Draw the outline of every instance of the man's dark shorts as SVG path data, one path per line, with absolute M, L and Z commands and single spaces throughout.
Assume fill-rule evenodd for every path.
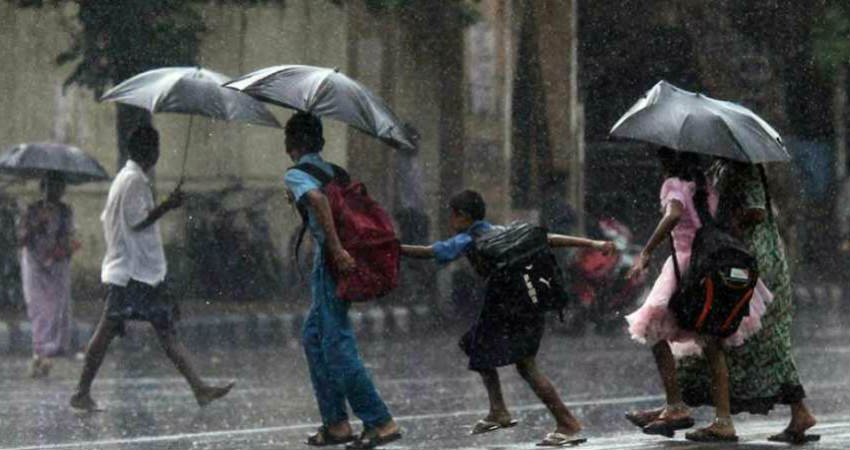
M 106 318 L 118 322 L 119 334 L 123 336 L 126 331 L 125 320 L 149 321 L 157 330 L 174 330 L 176 323 L 179 319 L 180 314 L 178 304 L 166 294 L 164 282 L 154 286 L 131 279 L 126 286 L 107 284 L 108 290 L 105 300 Z

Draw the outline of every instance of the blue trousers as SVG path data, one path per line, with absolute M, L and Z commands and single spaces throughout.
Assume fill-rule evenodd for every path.
M 324 426 L 332 425 L 348 419 L 346 400 L 350 405 L 353 412 L 364 423 L 364 428 L 369 429 L 382 425 L 392 418 L 385 404 L 378 393 L 360 358 L 357 348 L 355 336 L 348 317 L 349 304 L 335 297 L 335 284 L 330 273 L 322 263 L 311 273 L 311 290 L 313 301 L 302 331 L 302 340 L 317 401 Z

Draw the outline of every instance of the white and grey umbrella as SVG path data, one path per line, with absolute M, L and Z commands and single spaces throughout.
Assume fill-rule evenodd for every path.
M 89 182 L 105 181 L 111 178 L 98 161 L 75 146 L 58 143 L 42 142 L 44 143 L 22 143 L 6 149 L 0 156 L 0 172 L 24 178 L 41 178 L 49 172 L 56 172 L 61 174 L 66 182 L 74 184 Z
M 610 132 L 611 137 L 631 139 L 668 147 L 675 150 L 711 155 L 749 163 L 760 163 L 782 161 L 789 161 L 791 157 L 784 145 L 778 132 L 752 111 L 736 103 L 715 99 L 679 88 L 665 81 L 660 81 L 641 98 L 615 123 Z
M 385 142 L 394 148 L 411 151 L 415 151 L 418 138 L 416 131 L 409 125 L 401 121 L 383 100 L 359 83 L 335 69 L 303 65 L 279 65 L 258 70 L 226 83 L 225 87 L 243 92 L 262 101 L 308 113 L 345 122 L 353 127 Z
M 100 100 L 118 102 L 146 109 L 152 113 L 179 113 L 191 115 L 183 162 L 183 174 L 188 153 L 188 147 L 191 136 L 192 121 L 191 117 L 198 115 L 218 120 L 237 121 L 270 127 L 280 128 L 280 124 L 265 105 L 248 95 L 221 86 L 231 79 L 223 74 L 199 67 L 167 67 L 143 72 L 120 83 L 105 93 Z

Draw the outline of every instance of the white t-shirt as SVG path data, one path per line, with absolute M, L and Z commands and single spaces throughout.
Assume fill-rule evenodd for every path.
M 165 280 L 167 268 L 158 222 L 140 231 L 133 231 L 132 227 L 142 222 L 155 205 L 149 179 L 140 166 L 132 160 L 128 160 L 125 166 L 119 171 L 111 185 L 105 207 L 101 216 L 107 248 L 102 265 L 101 279 L 103 283 L 126 286 L 130 279 L 154 286 Z

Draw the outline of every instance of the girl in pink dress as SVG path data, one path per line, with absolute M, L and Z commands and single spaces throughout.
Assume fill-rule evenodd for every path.
M 690 439 L 732 441 L 737 440 L 728 407 L 728 376 L 722 347 L 739 345 L 760 328 L 760 317 L 764 314 L 765 306 L 773 297 L 760 280 L 750 303 L 750 312 L 734 335 L 724 339 L 698 335 L 693 332 L 681 329 L 667 304 L 678 286 L 671 256 L 666 261 L 643 305 L 626 318 L 632 339 L 651 346 L 666 394 L 667 405 L 660 409 L 626 414 L 629 420 L 649 434 L 658 434 L 673 437 L 675 430 L 693 427 L 694 421 L 682 399 L 682 395 L 675 376 L 675 357 L 704 350 L 712 364 L 716 390 L 716 420 L 710 427 L 685 436 Z M 658 154 L 666 178 L 662 186 L 660 195 L 663 217 L 629 273 L 630 277 L 641 276 L 648 266 L 650 255 L 672 234 L 678 263 L 683 274 L 688 269 L 691 255 L 691 246 L 697 230 L 702 225 L 697 207 L 702 207 L 707 212 L 716 209 L 716 196 L 711 193 L 700 170 L 697 154 L 677 152 L 663 147 Z

